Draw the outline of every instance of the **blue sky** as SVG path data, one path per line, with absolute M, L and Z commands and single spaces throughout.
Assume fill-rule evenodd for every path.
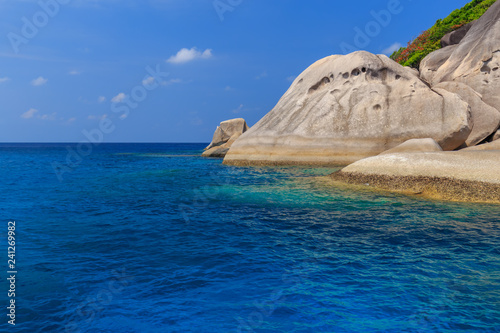
M 390 52 L 391 46 L 404 44 L 453 10 L 467 4 L 467 0 L 362 0 L 354 1 L 310 0 L 92 0 L 41 0 L 45 7 L 33 0 L 0 0 L 0 142 L 79 142 L 87 139 L 85 134 L 103 130 L 102 139 L 107 142 L 208 142 L 220 120 L 243 117 L 252 126 L 273 107 L 290 85 L 292 80 L 313 62 L 328 55 L 343 53 L 351 48 L 364 49 L 374 53 Z

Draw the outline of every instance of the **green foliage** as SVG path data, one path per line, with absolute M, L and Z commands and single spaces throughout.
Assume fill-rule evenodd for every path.
M 391 59 L 405 66 L 409 66 L 415 68 L 419 68 L 420 63 L 423 58 L 432 52 L 441 48 L 440 40 L 444 35 L 457 29 L 464 25 L 481 17 L 496 0 L 473 0 L 462 8 L 453 11 L 449 16 L 444 19 L 440 19 L 436 21 L 435 25 L 428 30 L 421 33 L 421 35 L 409 42 L 407 47 L 402 47 L 391 55 Z

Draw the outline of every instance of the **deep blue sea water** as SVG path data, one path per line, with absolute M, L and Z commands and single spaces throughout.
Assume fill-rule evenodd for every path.
M 282 168 L 239 168 L 223 166 L 220 159 L 199 158 L 204 144 L 103 144 L 80 161 L 58 179 L 52 168 L 53 161 L 65 165 L 67 149 L 65 144 L 0 144 L 0 203 L 1 303 L 0 332 L 376 332 L 500 332 L 500 206 L 439 202 L 391 194 L 336 187 L 321 178 L 335 170 L 296 167 Z M 7 324 L 7 221 L 16 221 L 16 327 Z

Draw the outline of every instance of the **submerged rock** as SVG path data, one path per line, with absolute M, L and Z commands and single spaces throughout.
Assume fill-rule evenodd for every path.
M 462 145 L 471 133 L 471 127 L 469 105 L 457 95 L 442 89 L 431 90 L 418 76 L 418 72 L 409 70 L 383 55 L 374 55 L 362 50 L 345 56 L 335 55 L 319 60 L 303 72 L 294 82 L 275 107 L 253 127 L 236 141 L 226 156 L 224 163 L 236 165 L 275 164 L 315 164 L 344 165 L 366 157 L 376 155 L 413 138 L 432 138 L 445 150 L 452 150 Z
M 245 132 L 248 130 L 248 126 L 245 120 L 241 118 L 221 122 L 214 133 L 212 141 L 209 146 L 205 147 L 205 151 L 201 156 L 208 157 L 224 157 L 233 143 Z

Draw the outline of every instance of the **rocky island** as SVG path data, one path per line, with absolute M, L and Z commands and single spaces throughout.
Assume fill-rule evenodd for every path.
M 500 2 L 495 2 L 480 18 L 447 35 L 441 40 L 442 48 L 427 55 L 421 62 L 418 70 L 403 66 L 386 56 L 360 51 L 345 55 L 333 55 L 317 61 L 298 76 L 274 108 L 249 130 L 240 132 L 235 140 L 224 141 L 224 164 L 241 166 L 256 165 L 306 165 L 347 166 L 330 177 L 338 181 L 452 200 L 500 203 Z

